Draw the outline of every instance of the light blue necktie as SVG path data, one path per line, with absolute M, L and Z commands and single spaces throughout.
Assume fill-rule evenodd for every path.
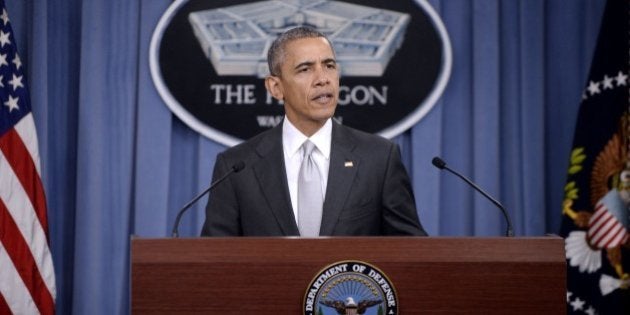
M 312 153 L 315 147 L 313 143 L 306 139 L 302 146 L 303 158 L 298 177 L 298 226 L 301 236 L 308 237 L 312 237 L 319 236 L 323 205 L 323 196 L 321 182 L 321 175 L 317 166 L 313 159 Z

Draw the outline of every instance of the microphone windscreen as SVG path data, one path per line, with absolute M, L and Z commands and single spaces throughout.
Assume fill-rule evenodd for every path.
M 238 161 L 240 162 L 235 163 L 232 168 L 235 173 L 239 172 L 240 171 L 245 168 L 245 163 L 242 161 Z
M 432 164 L 436 167 L 440 169 L 444 169 L 445 165 L 446 167 L 446 162 L 444 161 L 440 158 L 436 156 L 432 160 Z

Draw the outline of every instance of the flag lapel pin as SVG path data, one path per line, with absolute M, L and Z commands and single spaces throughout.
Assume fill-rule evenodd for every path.
M 345 161 L 344 163 L 344 167 L 349 168 L 353 167 L 354 166 L 353 161 Z

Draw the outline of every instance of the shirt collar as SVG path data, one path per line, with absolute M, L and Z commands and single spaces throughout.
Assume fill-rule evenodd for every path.
M 282 128 L 283 138 L 283 147 L 286 155 L 290 157 L 299 152 L 300 149 L 303 143 L 308 139 L 313 143 L 326 159 L 329 159 L 331 150 L 332 124 L 332 120 L 329 118 L 323 126 L 314 134 L 309 138 L 303 134 L 290 122 L 285 115 Z

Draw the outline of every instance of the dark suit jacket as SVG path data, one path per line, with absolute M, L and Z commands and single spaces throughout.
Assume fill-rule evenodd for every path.
M 419 221 L 409 177 L 401 161 L 398 146 L 383 138 L 333 123 L 329 173 L 320 232 L 322 236 L 426 235 Z M 299 232 L 292 209 L 285 169 L 282 140 L 282 126 L 279 125 L 218 155 L 214 170 L 213 181 L 231 170 L 232 166 L 242 160 L 246 165 L 242 171 L 233 174 L 212 191 L 206 210 L 206 219 L 201 236 L 298 236 Z

